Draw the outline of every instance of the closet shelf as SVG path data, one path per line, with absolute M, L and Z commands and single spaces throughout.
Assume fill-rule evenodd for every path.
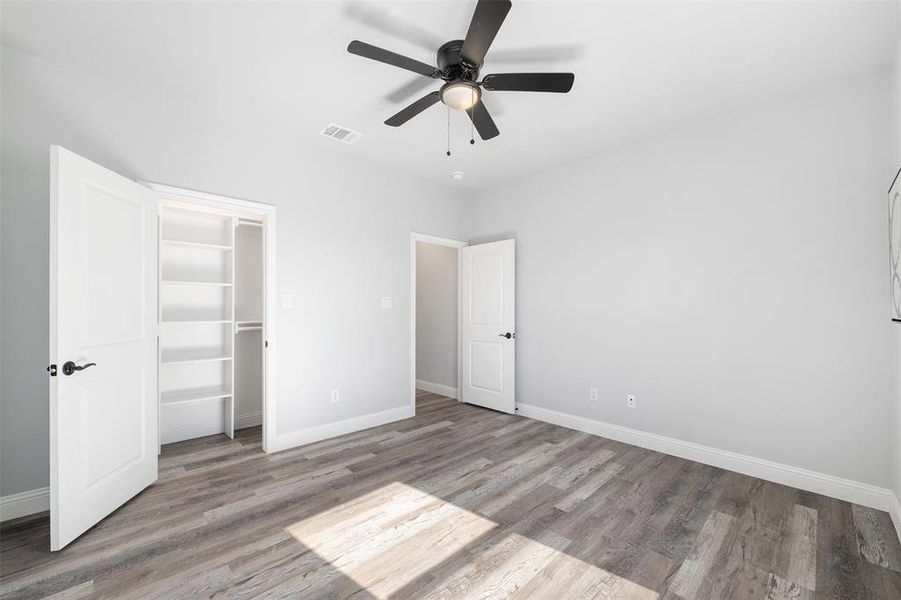
M 156 398 L 161 414 L 160 433 L 163 444 L 218 431 L 232 437 L 235 427 L 248 424 L 235 416 L 236 402 L 249 411 L 262 409 L 264 355 L 262 337 L 264 308 L 263 243 L 265 227 L 263 220 L 253 215 L 225 210 L 212 211 L 163 201 L 161 205 L 159 235 L 159 336 L 160 392 Z
M 161 364 L 168 364 L 204 362 L 229 361 L 233 359 L 231 356 L 223 353 L 222 349 L 180 349 L 178 350 L 168 350 L 161 352 Z
M 228 320 L 201 320 L 193 319 L 195 320 L 187 319 L 164 319 L 160 321 L 160 323 L 177 324 L 229 324 L 234 321 Z
M 226 282 L 193 281 L 171 280 L 160 280 L 162 285 L 191 286 L 202 286 L 225 287 L 230 287 L 234 284 Z
M 191 247 L 215 250 L 229 251 L 234 248 L 230 245 L 218 244 L 175 239 L 164 239 L 166 238 L 160 240 L 164 245 L 177 246 Z
M 161 393 L 161 400 L 162 404 L 167 406 L 176 405 L 183 405 L 223 399 L 232 395 L 228 390 L 215 387 L 211 388 L 199 388 L 184 390 L 178 390 Z

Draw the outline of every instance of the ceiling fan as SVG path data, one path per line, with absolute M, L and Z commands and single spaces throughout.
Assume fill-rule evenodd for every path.
M 573 86 L 574 73 L 515 73 L 489 74 L 478 80 L 485 56 L 512 5 L 509 0 L 478 0 L 465 40 L 446 41 L 437 51 L 437 67 L 357 40 L 352 41 L 347 48 L 350 53 L 398 67 L 445 82 L 440 89 L 420 98 L 385 121 L 386 126 L 398 127 L 441 100 L 449 108 L 466 111 L 481 138 L 486 141 L 500 134 L 482 99 L 482 89 L 493 91 L 520 91 L 568 93 Z

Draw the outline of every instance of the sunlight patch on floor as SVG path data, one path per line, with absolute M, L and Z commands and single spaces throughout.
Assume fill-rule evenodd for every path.
M 290 526 L 286 531 L 378 598 L 386 598 L 462 549 L 475 539 L 497 526 L 494 522 L 409 486 L 396 482 Z
M 579 597 L 657 599 L 656 593 L 564 553 L 570 541 L 552 533 L 543 534 L 537 541 L 515 533 L 500 538 L 496 543 L 479 546 L 477 540 L 498 527 L 495 522 L 403 483 L 395 482 L 289 526 L 286 530 L 295 538 L 376 597 L 387 598 L 448 560 L 458 561 L 460 566 L 441 583 L 432 581 L 428 587 L 432 597 L 496 598 L 513 596 L 532 597 L 556 593 Z M 454 556 L 472 551 L 470 555 Z

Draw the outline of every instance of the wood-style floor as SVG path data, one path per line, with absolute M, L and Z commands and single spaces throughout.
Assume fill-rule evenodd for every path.
M 901 599 L 901 549 L 888 514 L 547 424 L 488 411 L 423 392 L 415 418 L 272 455 L 261 453 L 259 429 L 247 430 L 234 441 L 218 436 L 166 446 L 161 457 L 161 479 L 60 553 L 50 554 L 47 515 L 5 524 L 0 531 L 0 593 L 4 599 L 56 595 L 60 598 L 506 598 L 817 598 Z

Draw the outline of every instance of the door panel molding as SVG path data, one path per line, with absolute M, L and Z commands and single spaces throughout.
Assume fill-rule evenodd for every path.
M 459 276 L 461 300 L 460 336 L 461 342 L 461 368 L 459 394 L 461 401 L 513 414 L 515 409 L 515 240 L 504 240 L 490 243 L 469 246 L 461 250 Z
M 51 147 L 50 250 L 50 364 L 61 365 L 69 361 L 88 368 L 69 371 L 60 368 L 50 379 L 50 525 L 51 551 L 62 548 L 157 479 L 156 441 L 159 415 L 149 399 L 157 397 L 156 307 L 158 298 L 157 275 L 157 201 L 145 187 L 55 145 Z

